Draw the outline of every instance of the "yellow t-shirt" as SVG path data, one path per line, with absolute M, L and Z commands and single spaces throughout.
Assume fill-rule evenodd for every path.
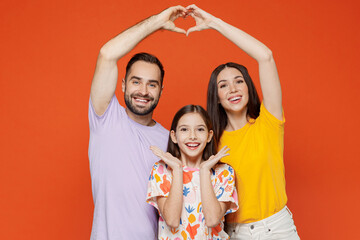
M 267 111 L 262 103 L 259 117 L 255 120 L 253 119 L 242 128 L 231 132 L 224 131 L 220 143 L 220 149 L 225 145 L 230 148 L 230 155 L 222 159 L 222 162 L 229 164 L 234 168 L 236 177 L 236 186 L 238 194 L 239 208 L 237 212 L 227 215 L 226 222 L 237 223 L 248 223 L 258 221 L 268 217 L 281 210 L 287 204 L 287 197 L 285 187 L 285 177 L 283 159 L 284 135 L 284 127 L 285 117 L 282 122 L 276 118 Z

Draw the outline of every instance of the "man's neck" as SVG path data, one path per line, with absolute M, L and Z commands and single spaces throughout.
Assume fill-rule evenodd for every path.
M 152 119 L 152 112 L 146 115 L 141 115 L 135 114 L 132 112 L 127 108 L 126 107 L 126 112 L 129 117 L 129 118 L 138 123 L 145 126 L 153 126 L 157 123 L 153 120 Z

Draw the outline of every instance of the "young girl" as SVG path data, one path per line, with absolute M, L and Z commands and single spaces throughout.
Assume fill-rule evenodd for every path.
M 234 173 L 233 169 L 228 164 L 217 164 L 221 158 L 228 155 L 228 148 L 224 147 L 215 155 L 217 146 L 213 138 L 213 132 L 211 122 L 206 111 L 199 105 L 187 105 L 177 112 L 172 122 L 168 145 L 167 154 L 154 146 L 150 149 L 162 160 L 154 164 L 149 180 L 147 202 L 157 208 L 160 213 L 158 239 L 178 240 L 183 239 L 230 239 L 223 229 L 224 215 L 236 211 L 238 207 Z

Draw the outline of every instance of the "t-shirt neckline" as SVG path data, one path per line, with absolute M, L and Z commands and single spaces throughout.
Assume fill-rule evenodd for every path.
M 130 118 L 125 109 L 125 113 L 128 119 L 132 124 L 141 128 L 148 129 L 154 129 L 159 128 L 157 127 L 161 125 L 156 121 L 153 118 L 152 120 L 156 123 L 152 126 L 149 126 L 141 124 L 137 122 Z
M 242 127 L 236 130 L 232 131 L 228 131 L 224 130 L 223 134 L 233 134 L 241 132 L 248 128 L 250 125 L 255 123 L 256 119 L 250 118 L 250 120 Z

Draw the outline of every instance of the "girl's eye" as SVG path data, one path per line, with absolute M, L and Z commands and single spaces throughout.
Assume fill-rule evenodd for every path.
M 180 128 L 179 130 L 183 132 L 188 130 L 186 129 L 188 128 Z
M 199 128 L 198 131 L 205 131 L 205 128 Z
M 219 87 L 219 88 L 223 88 L 227 86 L 226 84 L 221 84 Z

